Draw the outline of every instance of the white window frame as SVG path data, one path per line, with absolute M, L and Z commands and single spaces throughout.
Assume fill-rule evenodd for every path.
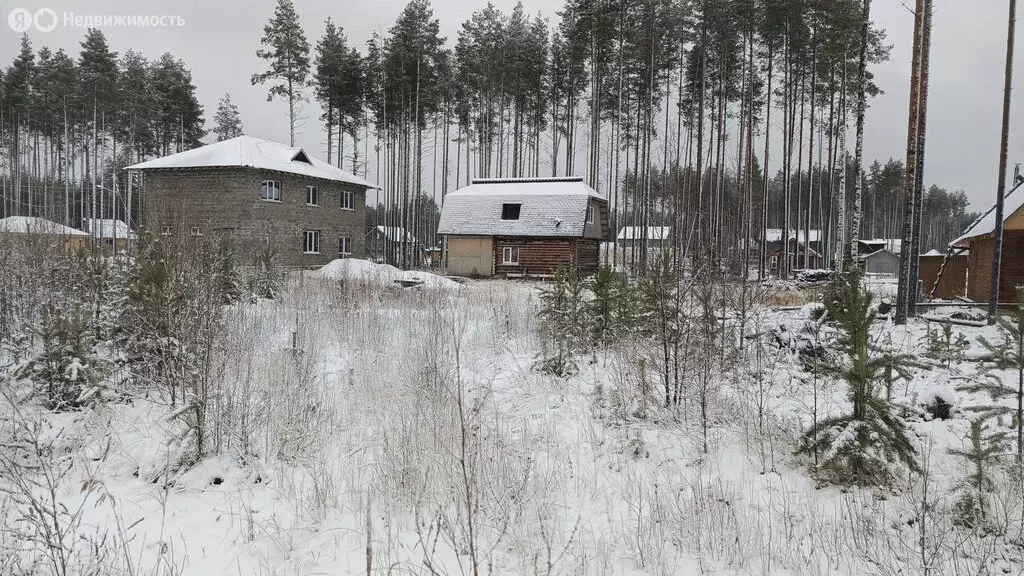
M 201 227 L 199 226 L 192 226 L 190 229 L 190 236 L 197 237 L 198 237 L 202 236 Z
M 518 246 L 505 246 L 502 250 L 502 265 L 519 265 L 520 254 L 520 250 Z
M 319 206 L 319 193 L 318 186 L 314 185 L 307 185 L 307 193 L 306 200 L 307 206 Z
M 595 220 L 595 207 L 591 205 L 587 207 L 586 218 L 586 224 L 593 224 Z
M 260 191 L 260 197 L 262 201 L 269 202 L 281 202 L 281 182 L 276 180 L 265 180 L 261 182 Z M 265 196 L 264 193 L 264 188 L 270 185 L 270 192 L 276 192 L 276 196 L 272 193 Z
M 307 230 L 304 232 L 303 251 L 304 254 L 320 254 L 321 230 Z
M 171 234 L 171 227 L 166 225 L 162 226 L 161 227 L 161 235 L 168 236 Z
M 340 203 L 343 210 L 355 210 L 354 197 L 354 193 L 349 190 L 342 190 L 341 195 L 341 199 Z
M 339 256 L 343 257 L 352 255 L 351 237 L 343 237 L 339 237 Z

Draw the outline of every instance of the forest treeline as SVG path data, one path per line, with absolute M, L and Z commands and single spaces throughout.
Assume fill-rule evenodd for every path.
M 672 225 L 672 245 L 683 258 L 737 271 L 753 259 L 762 267 L 765 229 L 823 230 L 825 264 L 831 264 L 840 242 L 859 237 L 899 237 L 903 192 L 900 161 L 865 164 L 862 149 L 862 102 L 879 93 L 870 68 L 889 57 L 884 32 L 870 24 L 870 3 L 860 0 L 567 0 L 554 21 L 528 14 L 520 3 L 507 14 L 489 3 L 472 14 L 453 38 L 443 37 L 428 0 L 411 0 L 385 34 L 376 34 L 363 46 L 353 46 L 340 26 L 328 18 L 318 39 L 306 33 L 290 0 L 280 0 L 263 30 L 253 30 L 253 47 L 265 64 L 250 80 L 287 105 L 292 144 L 304 102 L 318 102 L 328 161 L 381 184 L 376 224 L 406 228 L 425 245 L 436 245 L 435 208 L 447 193 L 478 177 L 529 177 L 580 175 L 611 202 L 611 227 Z M 116 53 L 99 30 L 88 30 L 77 56 L 34 46 L 27 35 L 0 79 L 3 215 L 36 213 L 77 227 L 86 216 L 138 219 L 137 185 L 120 168 L 140 160 L 198 146 L 209 132 L 187 65 L 168 52 L 153 61 L 132 50 Z M 942 247 L 969 222 L 965 194 L 932 187 L 926 204 L 924 248 Z M 212 131 L 220 140 L 243 132 L 238 112 L 227 94 L 220 102 Z

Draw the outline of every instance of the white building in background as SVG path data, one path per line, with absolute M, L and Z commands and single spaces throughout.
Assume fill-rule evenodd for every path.
M 641 245 L 645 239 L 649 248 L 659 248 L 669 245 L 671 241 L 671 227 L 665 226 L 647 226 L 645 235 L 645 227 L 637 226 L 627 226 L 620 229 L 617 238 L 617 243 L 620 248 L 631 248 Z

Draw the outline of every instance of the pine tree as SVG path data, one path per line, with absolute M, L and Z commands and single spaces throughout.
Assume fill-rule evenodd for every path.
M 138 52 L 129 50 L 122 57 L 120 63 L 119 87 L 122 103 L 118 110 L 118 116 L 114 132 L 115 137 L 126 145 L 131 154 L 139 159 L 156 152 L 156 138 L 153 129 L 153 111 L 157 108 L 158 96 L 153 89 L 153 70 L 149 61 Z
M 153 90 L 157 95 L 157 120 L 158 146 L 163 154 L 191 149 L 202 145 L 201 139 L 206 135 L 203 109 L 196 95 L 196 88 L 192 81 L 191 73 L 181 60 L 168 53 L 164 53 L 154 65 L 152 73 Z
M 334 148 L 333 144 L 334 128 L 339 125 L 338 111 L 342 64 L 343 55 L 346 50 L 344 36 L 329 17 L 325 23 L 325 32 L 316 45 L 315 71 L 314 75 L 315 95 L 323 110 L 322 120 L 324 121 L 327 133 L 327 157 L 330 164 Z
M 999 430 L 991 432 L 985 422 L 984 416 L 971 421 L 970 433 L 967 439 L 968 445 L 964 450 L 949 449 L 949 453 L 964 460 L 968 468 L 968 472 L 960 488 L 964 493 L 955 505 L 955 521 L 969 528 L 976 528 L 984 523 L 987 513 L 988 494 L 993 490 L 992 468 L 996 466 L 1005 449 L 1006 433 Z
M 538 314 L 541 324 L 541 352 L 534 367 L 543 372 L 560 377 L 573 375 L 577 369 L 575 358 L 577 354 L 583 351 L 589 335 L 584 283 L 575 269 L 563 267 L 559 267 L 550 285 L 540 290 L 541 309 Z
M 243 135 L 243 129 L 238 108 L 232 101 L 229 93 L 225 93 L 219 101 L 217 111 L 214 116 L 215 127 L 213 131 L 217 136 L 217 141 L 223 141 Z
M 32 97 L 32 85 L 36 70 L 36 58 L 32 48 L 30 40 L 27 34 L 22 34 L 20 41 L 20 50 L 18 55 L 7 69 L 4 75 L 4 94 L 7 105 L 16 112 L 22 114 L 26 113 Z
M 909 437 L 906 425 L 880 392 L 887 372 L 900 369 L 913 361 L 909 356 L 893 354 L 872 344 L 870 333 L 876 314 L 872 305 L 873 295 L 863 287 L 863 277 L 859 267 L 853 267 L 847 272 L 836 275 L 826 295 L 825 303 L 828 316 L 835 322 L 840 332 L 837 344 L 846 361 L 828 370 L 836 377 L 846 383 L 851 407 L 849 414 L 821 420 L 805 432 L 799 453 L 817 456 L 819 464 L 815 475 L 824 482 L 847 485 L 887 485 L 893 480 L 892 463 L 899 462 L 915 472 L 918 468 L 915 450 Z
M 624 274 L 616 272 L 607 266 L 601 268 L 592 280 L 586 284 L 593 297 L 587 302 L 587 313 L 591 327 L 593 344 L 597 346 L 605 346 L 619 339 L 636 324 L 636 311 L 634 305 L 637 299 L 627 278 Z
M 22 349 L 16 353 L 20 358 L 12 373 L 14 379 L 26 381 L 41 393 L 47 406 L 55 410 L 65 410 L 82 406 L 92 401 L 102 399 L 102 383 L 106 375 L 106 364 L 95 351 L 96 344 L 89 312 L 77 306 L 66 310 L 50 305 L 42 310 L 38 324 L 30 329 L 31 338 L 21 341 Z
M 258 49 L 255 55 L 269 62 L 269 67 L 266 72 L 255 74 L 251 77 L 251 85 L 262 85 L 269 81 L 275 82 L 268 91 L 267 100 L 271 101 L 274 97 L 284 98 L 288 103 L 290 146 L 295 146 L 295 131 L 299 116 L 301 103 L 305 101 L 304 93 L 310 72 L 309 45 L 291 0 L 278 0 L 274 15 L 264 28 L 264 35 L 261 39 L 261 44 L 271 49 Z
M 82 43 L 78 66 L 80 86 L 79 93 L 81 110 L 91 119 L 95 114 L 99 122 L 105 116 L 112 119 L 119 105 L 118 83 L 119 71 L 116 52 L 110 50 L 105 35 L 97 29 L 89 29 Z
M 933 330 L 930 325 L 924 339 L 924 351 L 922 355 L 944 369 L 949 370 L 953 364 L 958 364 L 964 360 L 969 343 L 963 333 L 957 332 L 954 336 L 952 324 L 946 323 L 939 329 Z
M 994 343 L 983 337 L 979 337 L 979 343 L 984 347 L 986 352 L 980 359 L 987 372 L 986 377 L 963 387 L 967 391 L 988 393 L 994 402 L 994 404 L 977 409 L 990 417 L 1011 414 L 1017 434 L 1016 449 L 1016 459 L 1019 467 L 1024 463 L 1024 287 L 1017 287 L 1018 304 L 1012 321 L 1002 316 L 998 318 L 998 325 L 1002 341 Z M 992 373 L 993 370 L 1008 371 L 1015 371 L 1017 376 L 1016 386 L 1006 382 L 997 374 Z M 1016 406 L 1011 406 L 1001 403 L 1014 398 Z

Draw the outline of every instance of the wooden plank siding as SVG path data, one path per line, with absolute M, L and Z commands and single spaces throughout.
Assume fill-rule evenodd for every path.
M 969 271 L 967 295 L 969 299 L 981 302 L 990 301 L 992 260 L 994 256 L 994 237 L 990 235 L 969 239 L 968 271 Z M 1024 284 L 1024 231 L 1006 230 L 1004 234 L 999 293 L 999 303 L 1016 303 L 1016 286 Z
M 583 276 L 595 275 L 599 267 L 599 241 L 595 239 L 570 238 L 514 237 L 494 237 L 494 260 L 495 276 L 506 277 L 510 275 L 541 277 L 552 276 L 560 266 L 575 266 Z M 504 247 L 519 247 L 519 261 L 517 265 L 502 265 Z
M 954 255 L 949 258 L 938 285 L 933 292 L 936 299 L 951 300 L 958 296 L 966 296 L 968 257 L 964 255 Z M 919 277 L 921 289 L 926 296 L 931 293 L 945 256 L 921 256 L 919 260 Z

